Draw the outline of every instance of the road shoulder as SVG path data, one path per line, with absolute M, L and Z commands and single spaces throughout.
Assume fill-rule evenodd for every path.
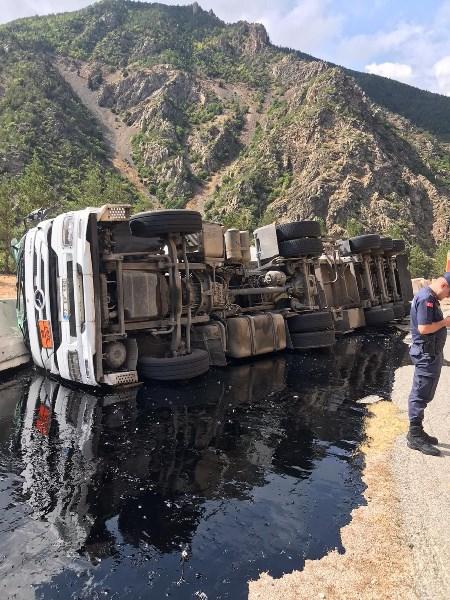
M 414 560 L 416 588 L 421 599 L 443 600 L 450 597 L 450 405 L 449 395 L 450 377 L 450 367 L 445 363 L 434 399 L 425 412 L 425 429 L 440 440 L 441 457 L 426 456 L 407 447 L 403 436 L 396 441 L 393 459 L 393 468 L 407 542 L 411 546 Z M 413 375 L 413 366 L 408 365 L 397 370 L 392 398 L 395 405 L 406 414 L 408 397 Z M 444 352 L 445 360 L 450 362 L 450 340 L 448 338 Z

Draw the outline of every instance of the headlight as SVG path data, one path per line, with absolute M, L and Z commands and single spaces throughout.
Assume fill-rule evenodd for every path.
M 69 215 L 64 218 L 63 222 L 62 231 L 62 242 L 64 246 L 71 247 L 73 243 L 73 238 L 74 220 L 73 215 Z
M 78 353 L 75 349 L 74 351 L 68 351 L 68 361 L 69 375 L 71 380 L 80 382 L 82 380 L 80 367 Z

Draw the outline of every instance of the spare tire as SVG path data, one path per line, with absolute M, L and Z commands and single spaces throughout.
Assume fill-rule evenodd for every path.
M 350 247 L 353 253 L 357 253 L 374 249 L 380 248 L 381 242 L 379 234 L 367 234 L 350 238 L 349 241 Z
M 280 256 L 288 258 L 296 258 L 302 256 L 320 256 L 323 252 L 323 244 L 321 240 L 316 238 L 299 238 L 297 239 L 287 240 L 279 243 L 279 250 Z
M 287 318 L 288 330 L 293 333 L 302 332 L 313 332 L 313 331 L 333 329 L 334 325 L 332 314 L 327 311 L 319 311 L 311 313 L 299 314 Z
M 320 223 L 317 221 L 298 221 L 294 222 L 283 223 L 276 226 L 277 237 L 279 241 L 283 241 L 295 239 L 303 237 L 320 237 L 321 231 Z
M 377 326 L 386 324 L 395 319 L 393 307 L 378 306 L 365 309 L 365 318 L 367 326 Z
M 334 345 L 336 340 L 334 330 L 324 330 L 326 331 L 321 331 L 297 333 L 291 333 L 290 335 L 292 343 L 294 349 L 299 350 L 305 350 L 317 348 L 329 347 Z
M 182 234 L 195 233 L 202 230 L 202 219 L 201 214 L 197 211 L 181 209 L 156 210 L 149 212 L 143 212 L 132 216 L 129 223 L 130 229 L 132 234 L 139 237 L 155 237 L 172 233 L 177 234 Z
M 166 381 L 170 381 L 190 379 L 201 375 L 205 373 L 209 370 L 209 355 L 205 350 L 199 349 L 193 349 L 190 354 L 182 355 L 176 357 L 162 358 L 147 356 L 139 357 L 138 368 L 141 375 L 145 378 Z
M 405 241 L 402 239 L 394 239 L 392 240 L 393 244 L 393 249 L 392 247 L 393 252 L 397 253 L 404 252 L 406 249 Z

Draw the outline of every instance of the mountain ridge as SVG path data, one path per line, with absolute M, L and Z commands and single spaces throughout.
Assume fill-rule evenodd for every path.
M 87 34 L 83 30 L 83 36 L 78 35 L 74 44 L 69 44 L 63 34 L 79 32 L 79 21 L 69 15 L 86 15 L 103 20 L 104 26 L 100 29 L 102 37 L 108 37 L 124 20 L 127 9 L 133 12 L 161 9 L 173 18 L 182 11 L 183 16 L 191 14 L 197 18 L 196 26 L 225 29 L 234 27 L 253 28 L 259 33 L 259 42 L 254 51 L 266 45 L 283 53 L 293 54 L 302 60 L 323 62 L 330 66 L 342 69 L 357 80 L 360 86 L 373 101 L 384 106 L 389 110 L 402 115 L 421 127 L 437 135 L 450 135 L 450 100 L 447 96 L 432 92 L 392 79 L 377 75 L 357 71 L 335 63 L 321 59 L 295 49 L 273 45 L 270 41 L 267 32 L 262 24 L 240 21 L 233 23 L 226 23 L 216 16 L 212 10 L 208 11 L 203 10 L 196 1 L 190 5 L 182 5 L 178 6 L 127 0 L 101 0 L 89 6 L 74 12 L 59 13 L 51 16 L 27 17 L 0 25 L 0 40 L 2 30 L 24 29 L 28 23 L 50 19 L 61 19 L 62 23 L 69 24 L 69 31 L 62 30 L 60 35 L 50 41 L 51 36 L 41 34 L 41 50 L 55 49 L 51 44 L 56 42 L 57 48 L 63 53 L 68 50 L 71 57 L 81 59 L 94 58 L 88 52 L 94 50 L 89 42 L 83 49 L 80 37 L 86 41 Z M 120 68 L 120 52 L 112 55 L 110 64 Z M 156 49 L 147 44 L 146 50 Z M 47 47 L 42 46 L 42 40 L 47 42 Z M 100 46 L 99 51 L 103 51 L 105 46 Z M 92 41 L 98 39 L 91 34 Z M 107 13 L 108 9 L 115 13 Z
M 27 18 L 0 26 L 0 173 L 7 186 L 16 185 L 32 162 L 46 165 L 48 187 L 59 195 L 59 207 L 83 206 L 97 194 L 113 202 L 122 197 L 142 208 L 160 205 L 170 207 L 195 206 L 205 210 L 208 217 L 223 220 L 226 224 L 252 228 L 272 219 L 313 218 L 320 219 L 332 234 L 341 235 L 373 228 L 404 237 L 422 253 L 432 254 L 436 245 L 449 237 L 450 193 L 450 155 L 444 141 L 450 130 L 450 99 L 387 80 L 380 84 L 376 76 L 359 74 L 293 50 L 272 46 L 264 26 L 242 22 L 227 24 L 196 4 L 180 7 L 120 0 L 105 0 L 81 10 L 48 17 Z M 15 204 L 31 207 L 37 199 L 18 190 Z M 131 140 L 131 147 L 118 153 L 110 137 Z M 7 238 L 14 228 L 12 224 L 2 235 Z M 21 124 L 19 131 L 12 124 L 18 119 Z M 86 177 L 92 185 L 86 191 Z

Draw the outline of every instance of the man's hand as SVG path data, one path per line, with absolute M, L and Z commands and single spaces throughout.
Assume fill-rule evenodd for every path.
M 418 325 L 418 329 L 419 333 L 423 335 L 432 334 L 436 332 L 445 327 L 450 327 L 450 316 L 440 321 L 429 324 L 423 325 Z

